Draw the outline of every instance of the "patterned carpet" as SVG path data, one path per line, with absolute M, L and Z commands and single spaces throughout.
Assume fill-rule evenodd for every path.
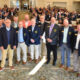
M 31 76 L 28 75 L 31 70 L 37 65 L 33 62 L 29 63 L 31 62 L 27 62 L 26 65 L 22 65 L 22 63 L 21 63 L 18 65 L 14 64 L 15 69 L 16 70 L 12 71 L 7 67 L 8 65 L 8 61 L 5 63 L 7 63 L 6 66 L 5 70 L 1 72 L 0 73 L 0 80 L 80 80 L 80 78 L 78 78 L 76 77 L 76 73 L 74 73 L 68 72 L 63 69 L 61 69 L 58 67 L 60 63 L 60 52 L 58 49 L 58 55 L 57 66 L 56 67 L 52 66 L 52 60 L 51 63 L 47 65 L 45 63 L 35 75 Z M 71 64 L 73 61 L 73 54 L 71 57 Z

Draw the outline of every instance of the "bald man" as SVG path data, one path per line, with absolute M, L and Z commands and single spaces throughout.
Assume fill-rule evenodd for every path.
M 46 40 L 47 54 L 47 60 L 46 64 L 48 64 L 50 61 L 50 54 L 52 50 L 53 53 L 53 59 L 54 57 L 53 62 L 53 66 L 57 65 L 56 64 L 57 58 L 57 47 L 59 35 L 59 27 L 56 23 L 56 19 L 53 17 L 51 18 L 51 22 L 48 26 L 47 24 L 45 31 L 46 29 Z
M 60 28 L 59 39 L 59 44 L 61 51 L 61 63 L 60 68 L 63 68 L 68 71 L 70 70 L 70 56 L 72 47 L 73 37 L 74 31 L 73 27 L 70 27 L 69 25 L 69 21 L 66 19 L 64 19 L 63 23 L 64 27 L 63 25 L 61 29 Z M 67 59 L 67 63 L 66 67 L 64 67 L 65 63 L 65 53 L 66 51 Z
M 1 38 L 0 43 L 0 47 L 2 51 L 2 60 L 0 70 L 1 72 L 3 70 L 5 66 L 5 62 L 7 54 L 8 52 L 9 58 L 9 66 L 11 70 L 14 70 L 14 67 L 12 66 L 13 62 L 13 49 L 16 49 L 16 43 L 17 45 L 16 40 L 16 32 L 14 28 L 12 27 L 11 26 L 11 20 L 7 19 L 6 21 L 5 19 L 5 27 L 1 28 L 0 33 L 1 37 L 0 35 Z

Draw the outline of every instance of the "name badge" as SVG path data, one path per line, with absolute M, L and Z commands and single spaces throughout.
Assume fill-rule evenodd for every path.
M 65 31 L 60 31 L 63 32 Z
M 36 34 L 39 32 L 35 31 Z
M 70 35 L 73 33 L 69 32 L 69 36 Z
M 26 36 L 26 33 L 24 33 L 24 36 Z
M 58 30 L 54 29 L 54 33 L 55 32 Z
M 76 37 L 78 34 L 75 34 Z
M 38 25 L 39 27 L 41 26 L 39 25 Z
M 50 27 L 49 25 L 48 28 Z

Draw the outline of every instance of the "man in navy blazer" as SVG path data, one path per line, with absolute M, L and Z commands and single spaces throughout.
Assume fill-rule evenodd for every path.
M 36 25 L 36 21 L 35 18 L 32 18 L 31 20 L 31 24 L 32 24 L 28 29 L 29 34 L 30 38 L 30 42 L 29 40 L 30 44 L 30 49 L 31 53 L 30 51 L 31 55 L 31 62 L 34 58 L 34 49 L 35 51 L 35 55 L 36 63 L 38 63 L 38 59 L 40 54 L 39 48 L 40 44 L 40 28 Z
M 63 68 L 64 68 L 65 60 L 65 52 L 66 50 L 67 58 L 67 65 L 65 69 L 68 70 L 70 70 L 70 56 L 72 47 L 73 39 L 74 29 L 73 28 L 69 26 L 69 21 L 66 19 L 64 19 L 63 24 L 64 26 L 61 27 L 59 35 L 59 45 L 61 49 L 61 63 L 60 67 Z
M 6 55 L 7 57 L 7 51 L 9 55 L 9 66 L 12 71 L 14 69 L 12 65 L 13 63 L 12 64 L 13 56 L 13 49 L 15 49 L 17 45 L 16 39 L 17 41 L 16 37 L 16 33 L 15 29 L 11 27 L 11 20 L 7 19 L 6 21 L 5 19 L 5 25 L 6 27 L 1 28 L 0 33 L 1 37 L 0 42 L 0 47 L 2 51 L 2 60 L 1 64 L 0 71 L 2 71 L 5 65 Z
M 26 64 L 27 58 L 27 46 L 29 46 L 29 36 L 28 32 L 26 28 L 23 28 L 23 22 L 21 20 L 18 25 L 18 32 L 17 33 L 18 37 L 17 40 L 18 38 L 17 42 L 18 41 L 17 54 L 17 62 L 15 63 L 19 64 L 21 60 L 20 56 L 21 48 L 23 52 L 23 57 L 22 61 L 23 59 L 23 64 Z
M 53 62 L 53 66 L 57 65 L 56 64 L 57 58 L 57 47 L 59 36 L 59 27 L 56 23 L 56 19 L 53 17 L 51 18 L 51 22 L 48 26 L 47 24 L 45 31 L 46 29 L 46 37 L 45 35 L 46 39 L 47 53 L 47 60 L 46 64 L 48 64 L 50 61 L 50 54 L 52 50 L 53 52 L 53 59 L 54 57 Z
M 0 29 L 4 27 L 5 27 L 3 23 L 2 19 L 0 19 Z M 0 63 L 2 59 L 2 52 L 0 48 Z M 1 39 L 1 38 L 0 37 L 0 39 Z

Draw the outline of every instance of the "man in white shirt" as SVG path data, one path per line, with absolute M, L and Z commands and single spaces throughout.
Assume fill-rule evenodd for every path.
M 78 72 L 78 75 L 76 76 L 80 77 L 80 57 L 78 53 L 79 49 L 80 37 L 80 24 L 78 24 L 77 27 L 77 32 L 75 32 L 74 37 L 74 56 L 73 69 L 74 72 Z

